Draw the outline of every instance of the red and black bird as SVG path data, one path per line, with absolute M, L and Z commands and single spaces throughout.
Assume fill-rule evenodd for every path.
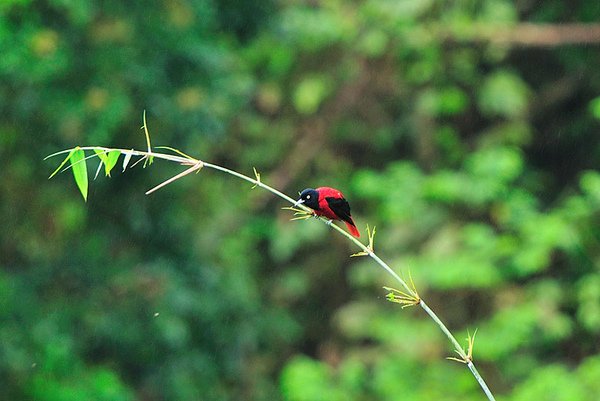
M 314 210 L 315 214 L 319 216 L 323 216 L 332 220 L 340 220 L 344 222 L 352 235 L 358 238 L 360 234 L 351 216 L 350 205 L 339 190 L 329 187 L 320 187 L 315 189 L 309 188 L 303 190 L 300 194 L 300 198 L 295 205 L 302 204 Z

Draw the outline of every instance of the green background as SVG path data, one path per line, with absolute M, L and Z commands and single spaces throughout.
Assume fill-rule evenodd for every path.
M 368 258 L 348 258 L 357 249 L 317 220 L 291 222 L 283 201 L 230 176 L 205 169 L 146 197 L 144 191 L 181 171 L 181 167 L 157 160 L 149 169 L 136 168 L 91 182 L 88 202 L 83 201 L 69 172 L 46 180 L 61 160 L 42 160 L 48 154 L 79 144 L 145 149 L 141 115 L 145 109 L 154 145 L 170 145 L 194 156 L 252 175 L 252 166 L 262 173 L 263 181 L 293 196 L 302 188 L 326 185 L 339 188 L 347 197 L 364 240 L 366 223 L 377 227 L 376 252 L 402 275 L 410 272 L 421 295 L 461 341 L 478 328 L 474 355 L 478 368 L 499 400 L 597 400 L 600 393 L 600 132 L 600 3 L 596 0 L 567 1 L 433 0 L 294 1 L 172 0 L 156 1 L 2 0 L 0 7 L 0 400 L 289 400 L 484 400 L 484 395 L 465 366 L 445 359 L 453 347 L 420 308 L 403 309 L 386 301 L 382 286 L 395 284 Z

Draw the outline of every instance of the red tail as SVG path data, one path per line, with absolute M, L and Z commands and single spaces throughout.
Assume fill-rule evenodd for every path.
M 359 238 L 360 236 L 360 234 L 358 230 L 354 224 L 344 221 L 349 231 L 354 237 Z

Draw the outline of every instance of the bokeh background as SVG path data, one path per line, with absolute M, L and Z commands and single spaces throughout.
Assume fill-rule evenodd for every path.
M 401 274 L 411 273 L 422 296 L 461 340 L 478 328 L 474 359 L 498 400 L 597 400 L 600 393 L 600 24 L 599 0 L 458 0 L 265 1 L 165 0 L 155 2 L 108 0 L 2 0 L 0 8 L 0 400 L 22 400 L 183 400 L 481 400 L 485 397 L 464 365 L 446 360 L 453 347 L 419 308 L 403 309 L 386 301 L 382 286 L 395 284 L 368 258 L 348 258 L 357 249 L 318 221 L 290 222 L 283 201 L 230 176 L 204 169 L 148 197 L 143 192 L 182 169 L 160 161 L 92 182 L 87 203 L 82 200 L 69 172 L 46 180 L 61 159 L 43 160 L 47 154 L 81 144 L 145 149 L 141 115 L 145 109 L 153 141 L 250 175 L 256 166 L 264 181 L 293 196 L 305 187 L 334 186 L 344 191 L 364 239 L 365 225 L 377 226 L 376 251 Z

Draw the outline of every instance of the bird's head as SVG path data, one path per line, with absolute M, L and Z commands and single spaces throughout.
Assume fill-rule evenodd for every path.
M 311 188 L 307 188 L 300 193 L 300 197 L 294 205 L 295 206 L 302 204 L 314 210 L 318 210 L 319 208 L 318 203 L 319 205 L 319 195 L 316 190 Z

